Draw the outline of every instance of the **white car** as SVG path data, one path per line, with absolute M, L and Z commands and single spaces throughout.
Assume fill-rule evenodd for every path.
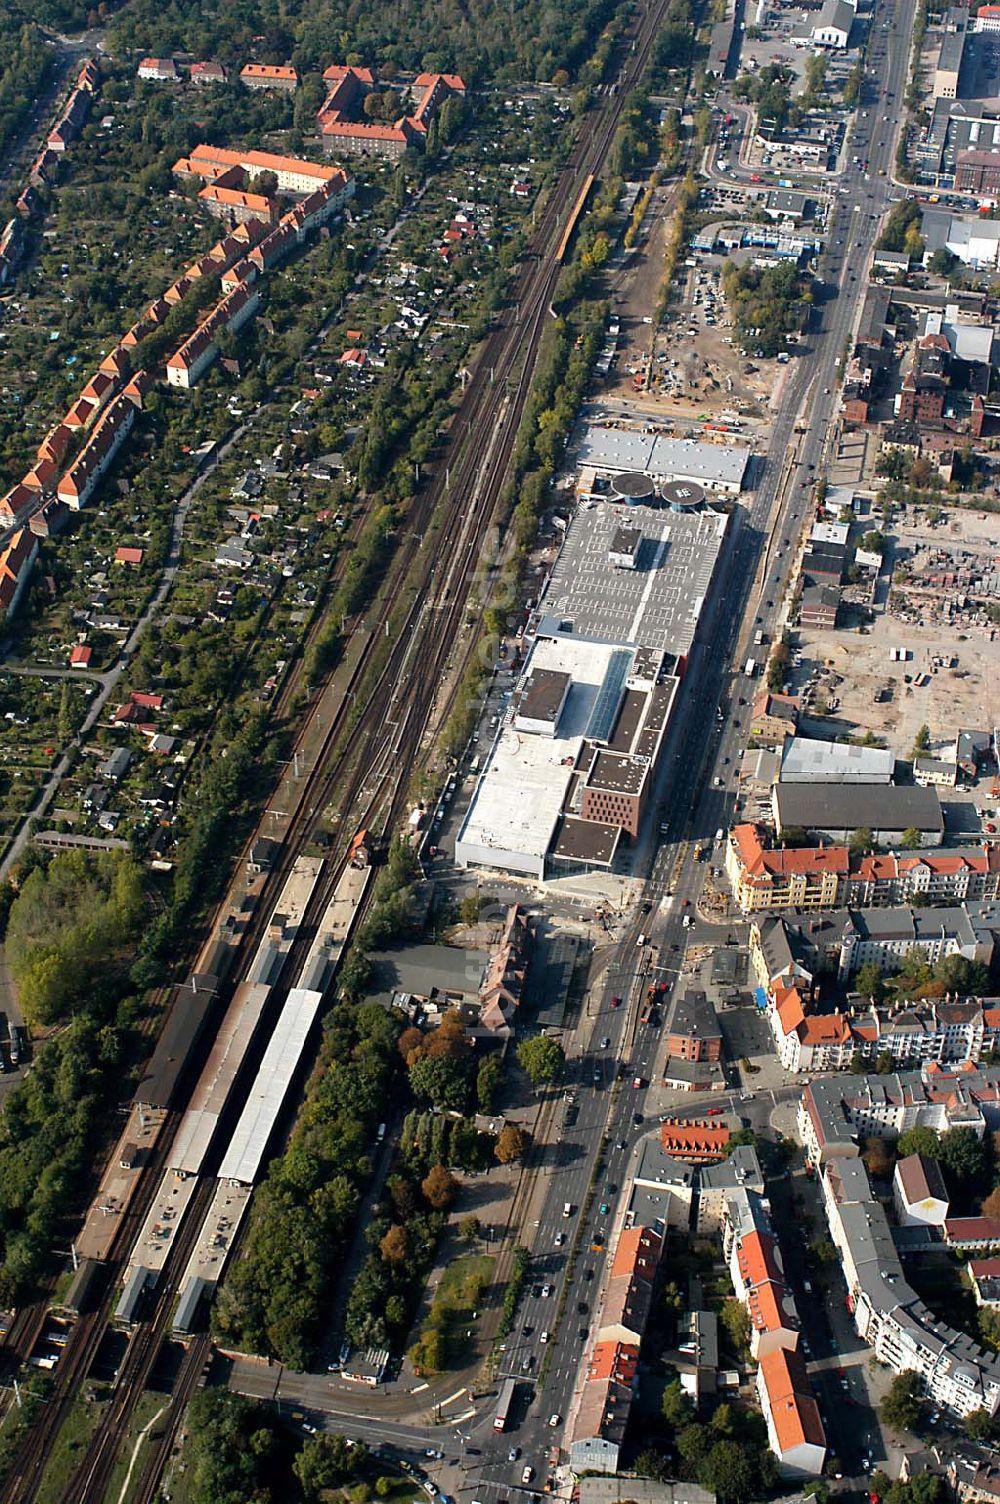
M 549 1332 L 547 1330 L 543 1330 L 540 1335 L 540 1339 L 539 1339 L 542 1344 L 546 1344 L 549 1342 L 550 1336 Z
M 557 1428 L 561 1423 L 561 1417 L 558 1413 L 554 1413 L 550 1417 L 548 1423 L 551 1428 Z

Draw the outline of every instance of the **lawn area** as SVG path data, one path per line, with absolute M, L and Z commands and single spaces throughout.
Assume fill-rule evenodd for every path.
M 486 1255 L 467 1254 L 453 1259 L 446 1268 L 437 1287 L 429 1314 L 421 1330 L 421 1339 L 434 1330 L 440 1334 L 442 1369 L 457 1368 L 468 1362 L 472 1354 L 468 1333 L 474 1324 L 474 1313 L 480 1305 L 491 1278 L 495 1259 Z
M 59 1434 L 56 1448 L 47 1465 L 35 1497 L 39 1504 L 66 1504 L 70 1477 L 82 1458 L 85 1450 L 109 1404 L 105 1391 L 88 1384 L 84 1394 L 77 1398 L 69 1412 Z
M 106 1496 L 107 1504 L 118 1504 L 138 1437 L 147 1425 L 162 1412 L 162 1420 L 166 1421 L 170 1403 L 169 1398 L 163 1394 L 145 1391 L 140 1397 L 133 1411 L 128 1427 L 119 1447 Z M 131 1499 L 141 1480 L 151 1447 L 161 1434 L 160 1425 L 154 1424 L 143 1438 L 132 1472 L 126 1501 Z

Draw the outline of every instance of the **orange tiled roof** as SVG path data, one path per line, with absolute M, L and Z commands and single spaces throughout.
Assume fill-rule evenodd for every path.
M 811 1392 L 804 1365 L 798 1354 L 778 1349 L 765 1355 L 760 1361 L 761 1378 L 767 1393 L 775 1434 L 782 1453 L 786 1453 L 805 1443 L 825 1448 L 826 1440 L 817 1404 Z
M 824 1015 L 809 1015 L 798 1027 L 799 1038 L 802 1043 L 814 1046 L 847 1044 L 851 1037 L 851 1025 L 846 1016 L 839 1013 Z
M 662 1236 L 654 1229 L 640 1226 L 624 1230 L 621 1234 L 616 1249 L 610 1272 L 610 1277 L 631 1276 L 638 1274 L 652 1280 L 662 1251 Z
M 774 989 L 775 1008 L 784 1034 L 789 1034 L 803 1022 L 806 1016 L 804 1002 L 797 987 L 786 988 L 779 986 Z
M 633 1344 L 625 1344 L 612 1341 L 606 1341 L 595 1344 L 588 1373 L 588 1380 L 610 1380 L 626 1385 L 631 1385 L 638 1367 L 639 1347 Z
M 721 1159 L 731 1136 L 729 1129 L 724 1125 L 682 1121 L 669 1121 L 661 1126 L 660 1135 L 662 1148 L 668 1153 L 678 1158 Z
M 846 877 L 850 869 L 850 856 L 847 848 L 838 846 L 797 849 L 769 849 L 764 847 L 759 828 L 755 825 L 745 824 L 735 827 L 732 834 L 744 869 L 749 876 L 762 876 L 785 877 L 795 875 L 809 876 L 829 872 Z
M 241 69 L 240 78 L 265 79 L 286 82 L 298 82 L 298 76 L 295 69 L 286 65 L 270 65 L 255 63 L 248 63 Z

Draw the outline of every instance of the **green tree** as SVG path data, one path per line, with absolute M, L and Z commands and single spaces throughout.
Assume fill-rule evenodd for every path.
M 853 830 L 848 843 L 850 854 L 859 855 L 872 851 L 875 844 L 872 829 L 863 827 Z
M 469 1092 L 469 1071 L 467 1061 L 444 1055 L 434 1057 L 426 1057 L 414 1062 L 409 1071 L 409 1084 L 415 1096 L 429 1102 L 439 1110 L 463 1111 L 467 1104 Z
M 899 1137 L 896 1148 L 898 1156 L 904 1158 L 917 1153 L 937 1160 L 941 1154 L 941 1139 L 936 1130 L 924 1125 L 918 1125 L 903 1132 Z
M 341 1486 L 356 1476 L 367 1454 L 367 1450 L 362 1443 L 350 1443 L 341 1433 L 308 1438 L 293 1462 L 293 1471 L 301 1487 L 306 1504 L 317 1504 L 326 1491 Z
M 883 1002 L 886 992 L 884 978 L 881 968 L 874 962 L 866 962 L 859 968 L 855 978 L 855 990 L 863 997 L 870 998 L 877 1004 Z
M 459 1233 L 465 1241 L 472 1243 L 478 1240 L 482 1231 L 479 1219 L 476 1215 L 471 1214 L 464 1217 L 459 1224 Z
M 1000 1351 L 1000 1309 L 993 1306 L 982 1306 L 977 1309 L 977 1319 L 979 1335 L 985 1346 L 996 1351 Z
M 662 1414 L 665 1421 L 674 1431 L 679 1431 L 694 1419 L 694 1407 L 690 1398 L 683 1389 L 679 1380 L 674 1380 L 664 1387 L 661 1404 Z
M 985 1409 L 980 1408 L 968 1413 L 965 1422 L 966 1435 L 974 1442 L 980 1443 L 991 1441 L 994 1436 L 994 1419 Z
M 980 1138 L 972 1128 L 963 1127 L 949 1130 L 941 1136 L 939 1158 L 950 1190 L 966 1197 L 984 1193 L 989 1188 L 992 1178 L 992 1169 L 987 1141 Z
M 565 1053 L 557 1041 L 546 1035 L 538 1035 L 521 1042 L 517 1048 L 517 1060 L 535 1086 L 560 1080 L 565 1066 Z
M 479 1109 L 484 1114 L 490 1114 L 494 1109 L 498 1092 L 503 1080 L 503 1065 L 501 1057 L 497 1054 L 486 1055 L 480 1063 L 477 1073 L 476 1084 L 476 1092 Z
M 471 926 L 476 924 L 480 916 L 483 901 L 481 895 L 477 892 L 468 895 L 461 900 L 459 907 L 459 912 L 461 920 L 464 925 Z
M 883 1422 L 890 1427 L 912 1432 L 919 1424 L 924 1410 L 923 1383 L 920 1375 L 912 1371 L 906 1371 L 895 1376 L 880 1406 L 880 1415 Z
M 736 1298 L 729 1298 L 724 1302 L 720 1314 L 720 1319 L 732 1346 L 739 1355 L 749 1350 L 750 1334 L 750 1319 L 746 1308 Z
M 903 850 L 919 850 L 923 844 L 921 832 L 917 827 L 909 827 L 904 831 L 900 840 L 900 845 Z
M 638 1454 L 635 1460 L 635 1470 L 638 1476 L 656 1481 L 664 1481 L 670 1477 L 670 1467 L 667 1459 L 662 1453 L 651 1448 L 647 1448 Z
M 916 734 L 913 743 L 912 754 L 914 758 L 921 757 L 927 754 L 930 747 L 930 730 L 928 725 L 925 723 L 921 725 Z
M 702 1486 L 713 1491 L 721 1504 L 742 1504 L 753 1496 L 756 1482 L 753 1464 L 744 1447 L 735 1440 L 724 1439 L 716 1442 L 710 1449 L 698 1469 L 698 1480 Z

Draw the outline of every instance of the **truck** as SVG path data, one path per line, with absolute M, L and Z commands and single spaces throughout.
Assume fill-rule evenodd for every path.
M 761 646 L 765 644 L 765 634 L 763 629 L 758 629 L 754 636 L 754 642 L 755 646 Z
M 573 1211 L 573 1207 L 571 1202 L 568 1201 L 564 1203 L 562 1214 L 565 1219 L 571 1217 Z
M 504 1381 L 500 1390 L 493 1425 L 495 1431 L 503 1432 L 507 1427 L 516 1392 L 516 1380 L 509 1378 Z
M 752 657 L 747 659 L 744 672 L 746 677 L 751 678 L 755 676 L 757 667 L 756 660 Z

